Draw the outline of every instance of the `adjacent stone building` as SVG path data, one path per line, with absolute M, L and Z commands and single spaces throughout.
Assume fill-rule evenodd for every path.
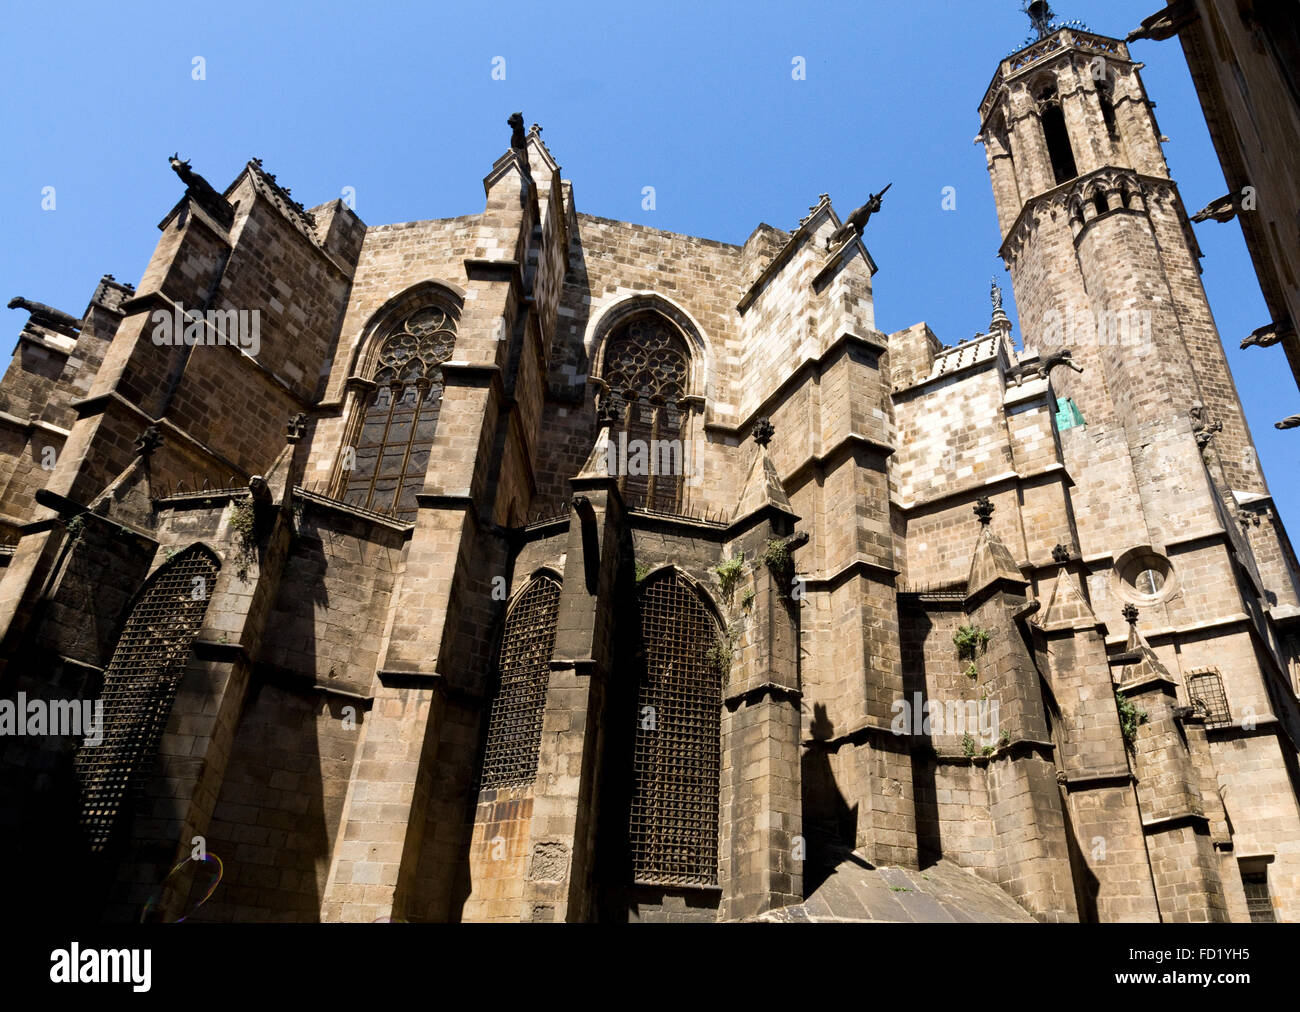
M 1296 561 L 1261 472 L 1199 277 L 1198 250 L 1137 71 L 1123 43 L 1043 19 L 1034 41 L 1000 63 L 978 111 L 1025 348 L 1018 352 L 997 286 L 986 331 L 945 347 L 923 322 L 889 335 L 876 329 L 863 207 L 844 225 L 824 194 L 791 232 L 761 224 L 740 247 L 584 214 L 537 129 L 516 132 L 485 178 L 482 214 L 369 227 L 339 200 L 306 210 L 255 160 L 220 194 L 184 162 L 172 161 L 186 187 L 136 288 L 105 277 L 79 320 L 34 303 L 0 393 L 2 520 L 12 539 L 0 588 L 0 698 L 102 701 L 103 734 L 0 736 L 5 887 L 35 908 L 121 919 L 506 921 L 811 919 L 1294 920 L 1300 918 Z
M 1300 340 L 1295 327 L 1300 314 L 1300 172 L 1295 153 L 1300 147 L 1300 4 L 1275 0 L 1176 0 L 1143 21 L 1127 40 L 1179 38 L 1230 190 L 1192 217 L 1194 221 L 1239 221 L 1270 317 L 1250 334 L 1240 336 L 1242 347 L 1270 347 L 1279 343 L 1300 386 Z M 1274 424 L 1279 428 L 1293 428 L 1300 424 L 1300 413 Z

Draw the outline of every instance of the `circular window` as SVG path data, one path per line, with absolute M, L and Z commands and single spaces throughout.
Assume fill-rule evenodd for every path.
M 1172 589 L 1174 573 L 1168 559 L 1148 548 L 1141 548 L 1126 553 L 1117 561 L 1116 570 L 1119 596 L 1135 603 L 1149 603 L 1162 598 Z

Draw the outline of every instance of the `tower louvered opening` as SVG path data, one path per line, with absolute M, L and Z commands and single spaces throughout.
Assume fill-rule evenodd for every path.
M 500 682 L 497 695 L 492 705 L 481 783 L 482 789 L 494 789 L 531 783 L 535 778 L 551 656 L 554 645 L 561 584 L 547 576 L 538 576 L 511 609 L 506 621 L 500 659 Z
M 140 787 L 152 766 L 194 639 L 202 624 L 219 565 L 208 551 L 194 546 L 159 571 L 133 607 L 106 671 L 102 693 L 102 741 L 96 745 L 83 744 L 76 754 L 75 766 L 81 790 L 81 824 L 93 851 L 102 851 L 109 841 L 128 793 Z
M 640 614 L 646 666 L 638 694 L 630 832 L 634 877 L 637 882 L 660 885 L 715 885 L 717 881 L 720 757 L 721 677 L 716 658 L 717 626 L 693 589 L 676 572 L 647 580 L 640 588 Z

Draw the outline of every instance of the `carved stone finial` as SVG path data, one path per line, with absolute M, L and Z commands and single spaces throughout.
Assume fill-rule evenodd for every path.
M 164 442 L 158 427 L 150 424 L 135 440 L 133 448 L 134 454 L 138 457 L 148 457 Z
M 1045 0 L 1035 0 L 1025 8 L 1025 12 L 1029 17 L 1031 25 L 1036 32 L 1039 39 L 1044 38 L 1053 31 L 1053 21 L 1056 14 Z
M 295 445 L 302 439 L 306 432 L 307 423 L 307 419 L 304 413 L 299 412 L 289 420 L 287 427 L 287 442 L 291 445 Z
M 1057 543 L 1052 550 L 1052 557 L 1055 563 L 1062 564 L 1068 562 L 1070 558 L 1070 550 L 1062 544 Z
M 991 299 L 993 308 L 995 313 L 1003 308 L 1003 295 L 1002 290 L 994 278 L 991 279 Z
M 751 434 L 756 444 L 763 448 L 767 447 L 775 433 L 775 429 L 769 418 L 764 417 L 757 420 L 754 425 Z
M 1122 614 L 1125 620 L 1131 625 L 1135 625 L 1139 616 L 1139 611 L 1137 607 L 1131 603 L 1127 603 L 1122 610 Z
M 995 508 L 987 496 L 983 496 L 978 499 L 974 508 L 974 512 L 981 525 L 988 526 L 991 522 L 991 518 Z

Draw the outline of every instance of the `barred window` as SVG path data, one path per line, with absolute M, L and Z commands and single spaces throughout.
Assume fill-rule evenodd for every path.
M 718 658 L 719 628 L 693 588 L 673 570 L 644 580 L 639 592 L 645 668 L 639 689 L 634 750 L 630 838 L 636 882 L 664 885 L 713 885 L 717 883 L 722 677 Z
M 456 334 L 456 317 L 448 310 L 428 305 L 410 314 L 384 341 L 378 353 L 372 400 L 365 412 L 356 441 L 355 467 L 349 474 L 342 499 L 351 504 L 413 520 L 417 507 L 415 497 L 423 485 L 440 410 L 443 388 L 441 366 L 453 353 Z
M 554 646 L 561 584 L 550 576 L 542 575 L 535 579 L 511 608 L 505 624 L 500 660 L 500 683 L 491 711 L 481 784 L 484 790 L 532 783 L 536 775 L 542 721 L 549 675 L 549 663 Z
M 635 316 L 613 333 L 604 361 L 604 377 L 626 434 L 626 459 L 619 460 L 619 488 L 630 504 L 673 513 L 681 508 L 686 448 L 684 444 L 688 357 L 684 344 L 665 319 L 651 312 Z
M 1275 923 L 1276 919 L 1270 894 L 1266 869 L 1248 870 L 1244 867 L 1240 870 L 1251 923 Z
M 1204 716 L 1207 727 L 1225 726 L 1232 723 L 1231 713 L 1220 674 L 1215 668 L 1194 671 L 1188 675 L 1187 686 L 1190 703 L 1200 713 Z
M 152 765 L 195 637 L 201 627 L 220 563 L 205 547 L 191 546 L 154 575 L 135 603 L 106 670 L 101 697 L 103 711 L 102 742 L 96 745 L 83 744 L 76 755 L 74 763 L 81 790 L 81 824 L 93 851 L 102 851 L 110 840 L 127 793 L 140 788 Z

